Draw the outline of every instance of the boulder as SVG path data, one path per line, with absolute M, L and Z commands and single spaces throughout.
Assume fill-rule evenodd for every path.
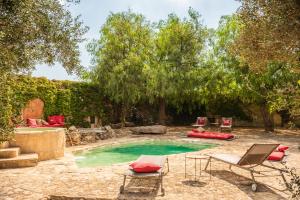
M 78 129 L 74 126 L 70 126 L 68 130 L 71 131 L 76 131 Z
M 81 144 L 81 136 L 79 132 L 80 131 L 74 130 L 76 131 L 70 131 L 66 133 L 67 135 L 66 140 L 67 146 L 70 146 L 77 145 Z
M 118 124 L 111 124 L 110 126 L 114 129 L 118 129 L 122 128 L 122 124 L 120 123 L 116 123 Z
M 136 125 L 132 122 L 125 122 L 125 127 L 134 127 Z
M 115 132 L 111 127 L 112 126 L 104 126 L 104 129 L 107 131 L 108 135 L 109 138 L 116 137 L 116 133 Z
M 91 143 L 96 142 L 96 132 L 84 132 L 86 133 L 81 133 L 81 140 L 84 142 Z
M 146 126 L 134 127 L 130 129 L 133 133 L 140 134 L 165 134 L 167 132 L 167 128 L 166 126 L 158 125 L 154 125 L 152 126 Z

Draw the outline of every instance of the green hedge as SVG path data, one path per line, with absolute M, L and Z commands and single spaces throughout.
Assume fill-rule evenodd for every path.
M 12 116 L 13 119 L 17 119 L 21 115 L 21 111 L 26 105 L 28 101 L 37 98 L 41 99 L 44 103 L 44 117 L 46 118 L 50 115 L 64 115 L 68 123 L 79 126 L 85 127 L 89 125 L 83 120 L 86 116 L 97 116 L 105 119 L 103 110 L 105 106 L 103 104 L 103 96 L 96 85 L 82 82 L 62 81 L 51 81 L 45 78 L 35 78 L 27 76 L 18 76 L 12 78 L 9 85 L 13 94 L 11 98 Z

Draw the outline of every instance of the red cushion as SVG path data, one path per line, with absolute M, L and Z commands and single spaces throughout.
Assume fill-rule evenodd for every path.
M 280 152 L 284 152 L 288 149 L 290 148 L 288 146 L 280 145 L 279 144 L 279 148 L 278 146 L 276 150 Z
M 131 164 L 130 163 L 130 167 L 132 167 L 133 171 L 137 172 L 138 173 L 150 173 L 158 171 L 161 167 L 157 165 L 152 163 L 139 162 L 135 162 Z
M 231 125 L 231 120 L 227 119 L 224 119 L 223 121 L 223 125 L 227 126 Z
M 207 131 L 200 133 L 202 132 L 199 132 L 189 131 L 187 134 L 188 137 L 203 138 L 211 139 L 215 139 L 226 140 L 234 138 L 234 135 L 232 134 L 223 133 L 213 132 L 207 132 Z
M 64 116 L 60 115 L 55 116 L 56 118 L 56 122 L 59 124 L 63 124 L 64 122 Z
M 284 156 L 284 152 L 272 152 L 268 158 L 268 160 L 275 161 L 281 161 L 282 160 Z
M 48 116 L 48 123 L 51 125 L 57 124 L 64 125 L 64 116 L 60 115 L 55 115 L 51 116 Z
M 48 121 L 49 125 L 57 124 L 56 123 L 56 117 L 54 116 L 48 116 Z
M 32 119 L 28 118 L 27 121 L 27 125 L 30 126 L 37 126 L 37 124 L 36 119 Z
M 200 125 L 205 125 L 205 119 L 200 117 L 198 118 L 197 119 L 197 124 Z

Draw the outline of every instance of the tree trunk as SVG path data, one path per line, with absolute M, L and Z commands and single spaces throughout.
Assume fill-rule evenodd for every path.
M 166 121 L 166 107 L 165 100 L 162 98 L 160 98 L 159 101 L 159 124 L 164 125 L 165 125 Z
M 125 125 L 127 112 L 127 106 L 124 104 L 122 104 L 121 109 L 121 114 L 120 119 L 122 127 L 126 126 Z
M 272 114 L 270 114 L 268 109 L 266 105 L 264 104 L 260 106 L 261 113 L 263 118 L 264 124 L 264 128 L 266 132 L 274 132 L 274 122 Z

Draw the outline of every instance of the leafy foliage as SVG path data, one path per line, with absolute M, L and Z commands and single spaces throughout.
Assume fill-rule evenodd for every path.
M 201 23 L 200 15 L 195 10 L 189 9 L 189 18 L 181 20 L 179 17 L 171 13 L 166 21 L 161 21 L 158 25 L 158 32 L 154 40 L 155 46 L 151 68 L 145 69 L 148 74 L 147 79 L 147 93 L 153 100 L 157 100 L 158 98 L 162 98 L 175 105 L 179 105 L 188 100 L 191 100 L 191 98 L 197 78 L 202 58 L 202 53 L 205 47 L 205 43 L 208 34 L 206 28 Z
M 70 12 L 66 10 L 59 0 L 47 0 L 43 1 L 29 0 L 0 0 L 0 46 L 1 50 L 0 55 L 0 61 L 1 71 L 17 72 L 31 70 L 36 64 L 41 63 L 53 64 L 57 61 L 62 63 L 65 68 L 68 72 L 76 71 L 79 72 L 81 68 L 79 58 L 78 42 L 82 41 L 82 36 L 87 30 L 87 28 L 82 26 L 82 22 L 79 21 L 79 17 L 73 19 Z
M 145 66 L 149 65 L 151 42 L 151 33 L 150 24 L 145 20 L 144 16 L 133 13 L 130 11 L 113 14 L 112 12 L 108 17 L 106 23 L 102 26 L 101 31 L 100 39 L 89 45 L 89 49 L 94 57 L 94 66 L 92 74 L 92 78 L 94 82 L 99 83 L 105 94 L 113 101 L 122 105 L 122 121 L 124 122 L 126 113 L 130 105 L 137 103 L 142 97 L 144 92 L 145 80 L 143 70 Z
M 5 117 L 7 121 L 17 122 L 22 110 L 26 105 L 28 101 L 39 97 L 45 104 L 44 111 L 44 117 L 47 118 L 47 116 L 60 114 L 66 116 L 69 123 L 81 126 L 85 126 L 89 125 L 85 122 L 84 118 L 88 116 L 97 116 L 105 119 L 103 112 L 104 107 L 104 98 L 97 86 L 89 83 L 74 82 L 68 81 L 51 81 L 44 78 L 33 78 L 26 76 L 17 76 L 10 80 L 11 96 L 11 101 L 7 103 L 10 108 L 11 113 L 8 113 Z M 7 108 L 5 111 L 9 111 Z
M 228 16 L 222 18 L 219 28 L 216 31 L 213 45 L 214 49 L 213 53 L 212 62 L 216 70 L 214 70 L 208 80 L 212 80 L 211 76 L 218 73 L 221 69 L 223 75 L 222 79 L 226 81 L 232 81 L 225 84 L 225 90 L 223 86 L 223 95 L 232 96 L 234 98 L 238 98 L 245 103 L 252 103 L 260 106 L 261 108 L 262 115 L 265 121 L 265 126 L 266 130 L 273 130 L 273 123 L 270 114 L 272 112 L 278 110 L 278 106 L 275 110 L 276 101 L 274 101 L 274 96 L 278 97 L 278 91 L 284 90 L 290 86 L 297 87 L 297 81 L 300 76 L 292 71 L 290 65 L 277 62 L 269 63 L 265 70 L 259 73 L 250 70 L 249 65 L 243 63 L 238 55 L 233 54 L 230 50 L 231 46 L 235 44 L 235 40 L 239 35 L 242 26 L 237 16 L 228 17 Z M 215 94 L 216 90 L 212 93 Z M 210 92 L 213 91 L 211 88 Z
M 240 55 L 241 60 L 249 65 L 253 69 L 259 70 L 266 69 L 268 64 L 274 62 L 287 63 L 293 66 L 294 70 L 299 67 L 299 59 L 300 53 L 299 49 L 300 43 L 300 4 L 298 0 L 287 0 L 283 1 L 279 0 L 241 0 L 242 5 L 238 12 L 239 17 L 243 25 L 240 34 L 237 38 L 233 47 L 235 54 Z

